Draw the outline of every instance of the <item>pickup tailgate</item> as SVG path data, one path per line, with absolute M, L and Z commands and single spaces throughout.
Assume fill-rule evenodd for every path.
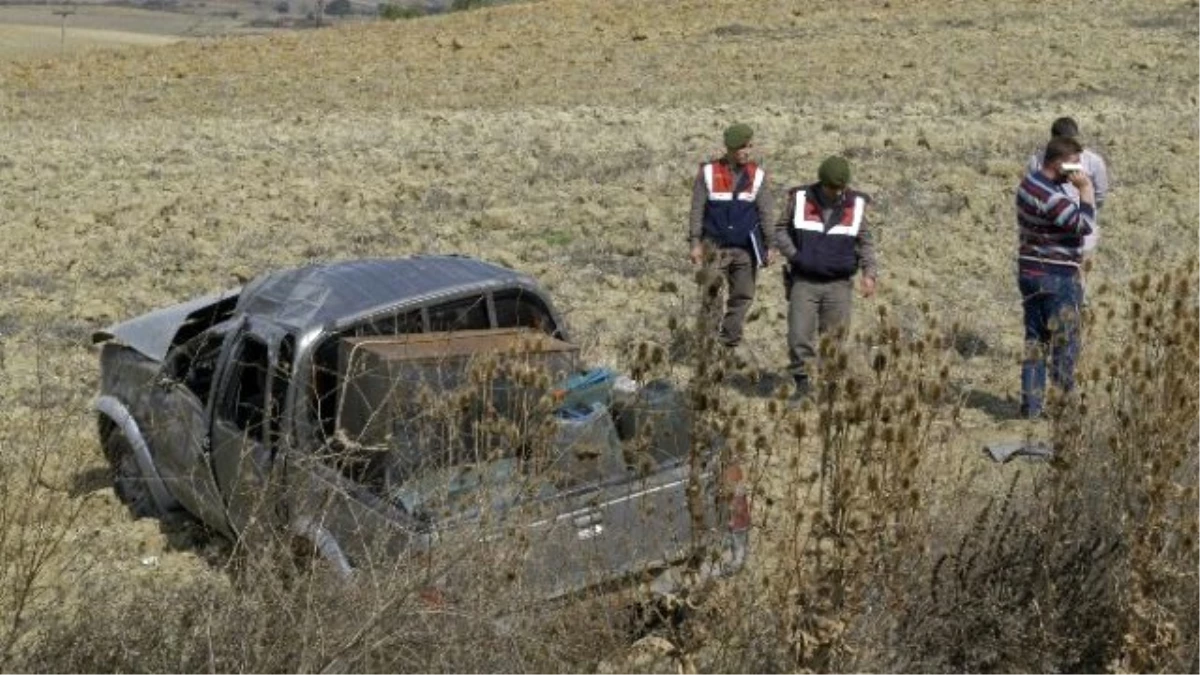
M 557 412 L 552 438 L 544 454 L 520 452 L 511 443 L 482 461 L 448 464 L 431 471 L 400 471 L 400 475 L 417 475 L 391 494 L 409 514 L 425 515 L 435 535 L 433 544 L 447 567 L 460 572 L 443 575 L 450 586 L 471 586 L 466 582 L 494 575 L 494 580 L 536 597 L 555 597 L 673 563 L 689 556 L 705 536 L 725 533 L 716 516 L 717 497 L 711 469 L 700 474 L 701 531 L 694 532 L 688 501 L 690 443 L 686 417 L 679 414 L 682 406 L 666 390 L 641 397 L 635 407 L 617 415 L 623 422 L 616 425 L 613 411 L 601 401 Z
M 547 595 L 559 595 L 674 562 L 686 557 L 694 548 L 691 523 L 686 494 L 686 475 L 680 469 L 670 469 L 653 475 L 605 487 L 582 499 L 575 499 L 562 513 L 536 522 L 530 526 L 533 544 L 526 572 L 527 580 Z M 538 541 L 546 542 L 546 550 L 538 551 Z
M 527 597 L 553 598 L 660 567 L 687 557 L 694 547 L 687 495 L 686 467 L 676 467 L 645 476 L 566 493 L 497 511 L 480 509 L 437 524 L 437 556 L 450 572 L 443 577 L 447 587 L 470 588 L 470 580 L 491 577 Z M 711 507 L 704 517 L 708 528 L 715 524 Z M 489 500 L 498 505 L 505 497 L 495 497 Z

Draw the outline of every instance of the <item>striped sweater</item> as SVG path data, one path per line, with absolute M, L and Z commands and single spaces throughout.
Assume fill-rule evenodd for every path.
M 1076 204 L 1060 185 L 1054 183 L 1039 172 L 1029 172 L 1016 189 L 1016 212 L 1019 231 L 1019 262 L 1022 269 L 1070 273 L 1080 265 L 1084 236 L 1092 232 L 1095 216 L 1094 207 L 1085 203 Z

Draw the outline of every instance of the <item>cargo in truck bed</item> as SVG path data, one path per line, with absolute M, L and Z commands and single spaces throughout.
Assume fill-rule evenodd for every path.
M 554 385 L 567 379 L 578 367 L 578 347 L 543 333 L 519 329 L 494 329 L 362 338 L 344 338 L 339 345 L 339 380 L 341 392 L 337 425 L 348 437 L 364 447 L 389 446 L 395 430 L 426 410 L 433 399 L 443 403 L 456 394 L 484 395 L 501 414 L 516 415 Z

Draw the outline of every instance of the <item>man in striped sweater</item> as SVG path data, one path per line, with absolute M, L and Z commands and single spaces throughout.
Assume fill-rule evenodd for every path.
M 1094 206 L 1097 218 L 1104 205 L 1109 189 L 1109 179 L 1107 166 L 1103 158 L 1092 149 L 1084 147 L 1080 156 L 1080 163 L 1093 186 L 1095 199 Z M 1080 134 L 1077 122 L 1072 117 L 1061 117 L 1053 121 L 1051 128 L 1051 138 L 1064 137 L 1079 139 Z M 1085 238 L 1083 248 L 1085 257 L 1094 250 L 1099 238 L 1099 229 L 1098 222 L 1093 222 L 1093 232 Z M 1044 151 L 1032 155 L 1028 160 L 1027 171 L 1036 172 L 1042 168 L 1044 157 Z M 1063 186 L 1068 195 L 1078 199 L 1074 186 L 1068 183 Z
M 1041 415 L 1049 360 L 1050 378 L 1063 391 L 1073 390 L 1075 362 L 1080 348 L 1079 311 L 1083 301 L 1080 268 L 1085 237 L 1092 232 L 1095 218 L 1095 189 L 1079 162 L 1083 148 L 1075 138 L 1057 137 L 1047 144 L 1041 169 L 1028 173 L 1017 188 L 1016 211 L 1019 230 L 1018 281 L 1023 300 L 1026 352 L 1021 371 L 1021 414 L 1029 419 Z M 1071 185 L 1078 194 L 1077 202 L 1064 188 Z

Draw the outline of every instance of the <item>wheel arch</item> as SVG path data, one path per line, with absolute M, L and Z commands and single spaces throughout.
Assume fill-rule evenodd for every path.
M 125 405 L 116 396 L 104 395 L 97 398 L 92 407 L 98 416 L 98 428 L 103 451 L 110 462 L 115 458 L 107 457 L 109 452 L 108 439 L 112 433 L 121 433 L 129 444 L 134 458 L 158 509 L 164 513 L 180 509 L 180 505 L 170 492 L 155 465 L 147 443 L 136 420 Z
M 355 570 L 334 536 L 324 527 L 312 518 L 305 516 L 300 516 L 290 521 L 289 526 L 292 536 L 305 541 L 330 564 L 339 577 L 350 578 Z

